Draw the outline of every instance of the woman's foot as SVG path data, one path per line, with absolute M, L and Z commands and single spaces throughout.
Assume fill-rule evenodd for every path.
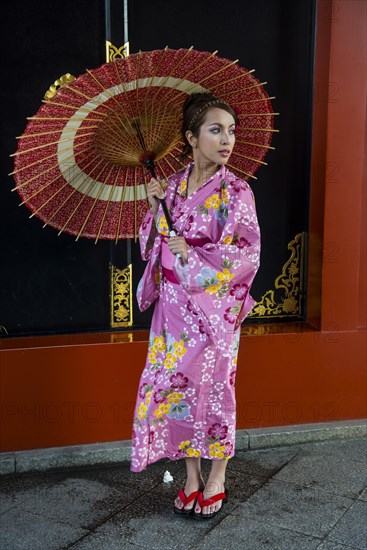
M 225 493 L 224 478 L 211 478 L 209 477 L 208 481 L 204 489 L 203 494 L 203 502 L 211 498 L 220 493 Z M 220 510 L 223 505 L 223 500 L 218 500 L 218 501 L 206 506 L 200 507 L 198 501 L 195 506 L 195 514 L 201 514 L 201 516 L 211 515 L 216 513 Z
M 202 478 L 190 479 L 188 478 L 185 485 L 184 489 L 184 493 L 187 498 L 194 492 L 203 490 L 204 486 L 204 482 Z M 179 510 L 187 510 L 189 511 L 193 509 L 196 503 L 196 498 L 187 504 L 185 506 L 184 504 L 179 496 L 174 500 L 174 506 Z

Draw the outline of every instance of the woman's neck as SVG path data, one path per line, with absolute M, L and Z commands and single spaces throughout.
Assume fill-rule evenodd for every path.
M 201 185 L 211 177 L 218 171 L 218 165 L 211 163 L 198 163 L 194 161 L 194 165 L 190 175 L 190 179 L 193 184 L 199 186 Z

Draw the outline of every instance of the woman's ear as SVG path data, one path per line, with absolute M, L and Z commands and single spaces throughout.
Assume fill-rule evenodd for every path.
M 185 134 L 187 140 L 191 147 L 196 147 L 197 139 L 189 129 Z

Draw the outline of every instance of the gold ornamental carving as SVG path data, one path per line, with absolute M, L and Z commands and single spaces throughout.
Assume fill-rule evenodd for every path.
M 109 41 L 106 40 L 106 61 L 109 62 L 119 58 L 125 58 L 129 56 L 129 42 L 127 42 L 122 46 L 119 48 L 115 46 Z
M 63 75 L 52 84 L 45 94 L 44 97 L 45 100 L 50 100 L 54 98 L 59 90 L 60 89 L 68 84 L 72 82 L 77 79 L 71 74 L 69 73 L 65 73 L 67 74 Z
M 127 327 L 134 325 L 133 324 L 132 291 L 132 263 L 123 269 L 119 269 L 110 263 L 110 277 L 111 299 L 111 317 L 110 324 L 112 328 Z
M 291 256 L 284 265 L 282 269 L 282 273 L 276 278 L 274 284 L 276 290 L 269 290 L 264 293 L 261 299 L 254 307 L 247 317 L 248 318 L 274 319 L 279 318 L 301 318 L 303 313 L 302 310 L 304 290 L 304 254 L 305 248 L 306 232 L 301 232 L 288 244 L 288 248 L 291 252 Z

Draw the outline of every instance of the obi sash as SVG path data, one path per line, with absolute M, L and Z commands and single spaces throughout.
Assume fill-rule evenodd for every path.
M 161 255 L 161 263 L 164 277 L 169 281 L 174 284 L 180 284 L 175 275 L 173 269 L 172 269 L 176 259 L 174 254 L 170 250 L 167 244 L 167 239 L 169 238 L 164 238 L 162 242 Z M 190 246 L 202 246 L 212 241 L 207 238 L 203 238 L 191 239 L 185 237 L 186 243 Z

